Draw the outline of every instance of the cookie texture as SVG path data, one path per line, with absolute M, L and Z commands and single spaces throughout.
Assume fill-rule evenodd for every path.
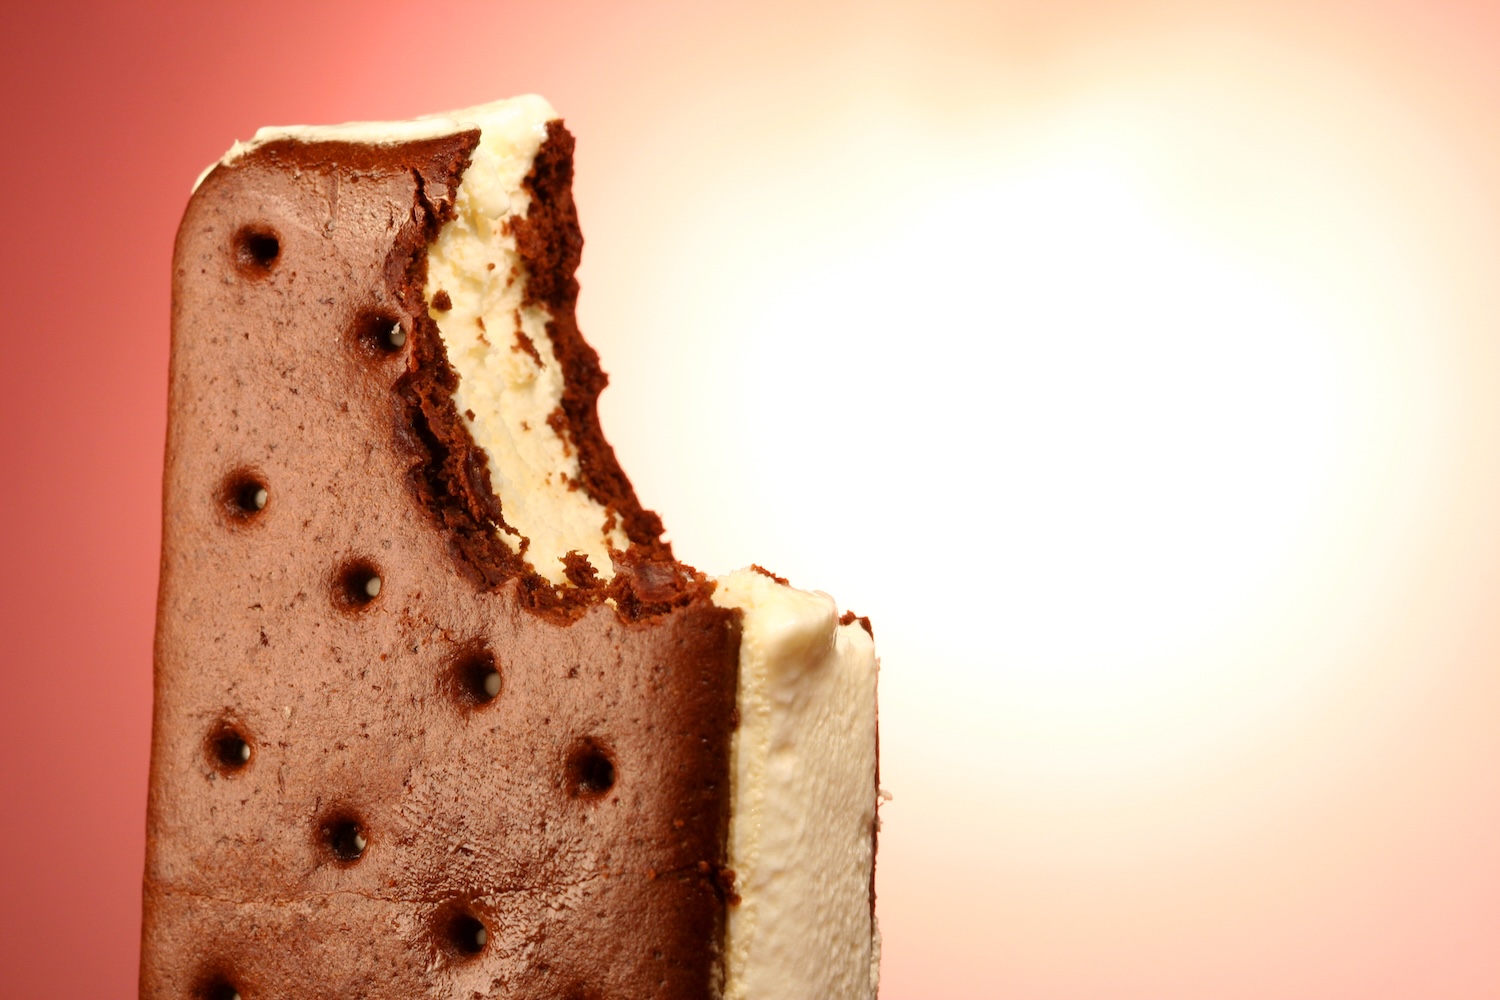
M 572 317 L 578 242 L 567 189 L 572 141 L 558 123 L 538 161 L 533 212 L 514 221 L 578 378 L 560 417 L 588 457 L 584 486 L 616 510 L 634 543 L 602 585 L 587 562 L 570 567 L 568 587 L 550 585 L 496 540 L 505 518 L 450 400 L 453 378 L 422 294 L 426 247 L 446 217 L 478 132 L 393 144 L 273 142 L 210 172 L 190 202 L 178 236 L 174 267 L 172 350 L 140 995 L 208 1000 L 291 998 L 712 998 L 721 987 L 721 947 L 732 874 L 724 868 L 740 616 L 713 604 L 707 582 L 671 558 L 654 515 L 640 507 L 599 432 L 592 402 L 604 380 Z

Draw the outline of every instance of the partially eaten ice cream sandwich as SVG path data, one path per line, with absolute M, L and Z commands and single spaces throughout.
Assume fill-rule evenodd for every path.
M 712 580 L 675 558 L 656 515 L 641 506 L 600 429 L 595 402 L 606 381 L 574 318 L 581 241 L 570 191 L 573 139 L 543 99 L 527 97 L 414 121 L 263 130 L 204 173 L 181 223 L 174 264 L 173 330 L 140 995 L 197 1000 L 292 998 L 455 998 L 861 1000 L 875 995 L 876 668 L 870 624 L 755 567 Z

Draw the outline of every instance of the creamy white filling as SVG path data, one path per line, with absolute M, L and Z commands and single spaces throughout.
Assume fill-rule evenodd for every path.
M 748 569 L 718 579 L 715 603 L 743 611 L 738 702 L 740 721 L 732 749 L 732 807 L 728 856 L 740 902 L 728 910 L 725 1000 L 868 1000 L 878 989 L 878 937 L 871 911 L 872 835 L 876 818 L 876 660 L 872 638 L 858 623 L 839 626 L 837 607 L 827 594 L 799 591 Z
M 544 307 L 522 305 L 527 277 L 508 220 L 525 214 L 531 198 L 522 185 L 555 114 L 544 100 L 533 95 L 445 115 L 480 126 L 482 137 L 456 194 L 456 215 L 429 248 L 427 298 L 430 304 L 439 291 L 448 293 L 451 309 L 430 309 L 459 380 L 454 400 L 473 437 L 488 456 L 491 480 L 507 523 L 529 541 L 524 555 L 535 570 L 555 584 L 564 583 L 562 557 L 572 550 L 585 554 L 604 580 L 613 575 L 608 549 L 627 549 L 628 538 L 617 524 L 606 531 L 607 511 L 580 487 L 579 457 L 573 445 L 547 423 L 561 401 L 565 381 L 546 328 L 552 317 Z M 518 552 L 520 537 L 501 535 Z

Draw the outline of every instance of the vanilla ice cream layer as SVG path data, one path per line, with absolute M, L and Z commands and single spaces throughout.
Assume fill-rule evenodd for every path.
M 878 988 L 878 937 L 871 899 L 876 802 L 876 660 L 872 637 L 860 624 L 839 625 L 837 606 L 827 594 L 799 591 L 753 570 L 740 570 L 718 580 L 714 602 L 743 612 L 738 695 L 739 724 L 731 751 L 732 803 L 728 855 L 740 901 L 727 912 L 725 1000 L 868 1000 Z
M 479 125 L 482 137 L 456 194 L 456 214 L 429 247 L 427 298 L 446 291 L 451 309 L 430 309 L 460 382 L 453 397 L 457 411 L 465 415 L 471 435 L 488 456 L 491 480 L 507 523 L 529 541 L 523 555 L 535 571 L 555 584 L 564 584 L 562 557 L 572 550 L 586 555 L 603 580 L 613 575 L 609 549 L 627 550 L 630 543 L 622 528 L 610 523 L 606 509 L 577 485 L 581 477 L 578 452 L 547 421 L 561 405 L 565 380 L 547 329 L 552 318 L 545 306 L 524 304 L 527 276 L 509 220 L 525 216 L 531 197 L 523 185 L 555 114 L 543 98 L 528 96 L 451 113 L 445 117 Z M 507 544 L 519 552 L 520 537 L 501 533 Z

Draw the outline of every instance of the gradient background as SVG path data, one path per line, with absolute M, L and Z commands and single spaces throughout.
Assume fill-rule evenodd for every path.
M 0 365 L 3 688 L 0 706 L 0 997 L 133 996 L 137 955 L 172 234 L 197 171 L 260 124 L 400 117 L 532 90 L 548 95 L 579 137 L 577 192 L 587 237 L 580 320 L 615 380 L 602 402 L 605 424 L 644 501 L 662 512 L 682 558 L 713 571 L 758 561 L 875 619 L 882 657 L 883 831 L 879 877 L 886 999 L 1150 1000 L 1500 997 L 1500 56 L 1500 15 L 1487 3 L 1421 0 L 929 2 L 257 2 L 5 5 L 4 363 Z

